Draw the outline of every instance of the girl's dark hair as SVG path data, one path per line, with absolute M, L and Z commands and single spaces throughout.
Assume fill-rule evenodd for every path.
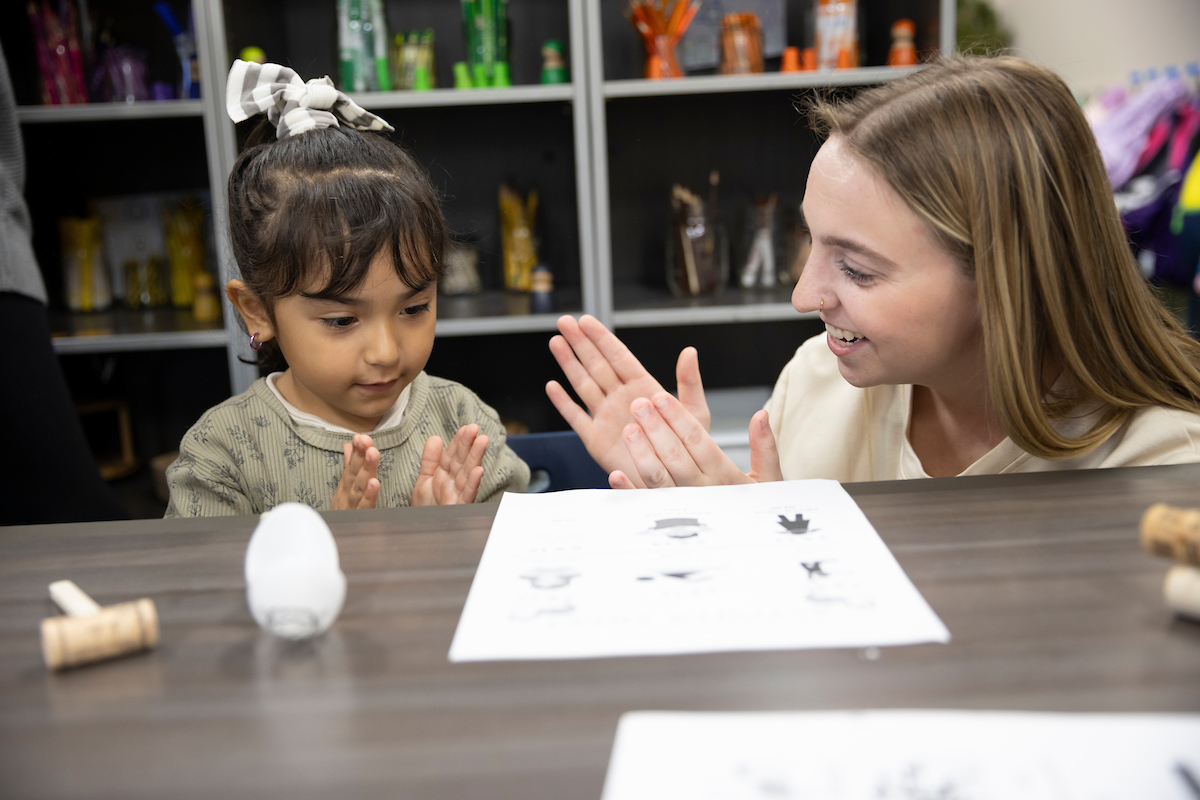
M 412 289 L 423 289 L 441 278 L 446 227 L 437 193 L 424 169 L 403 149 L 382 136 L 345 127 L 317 129 L 275 141 L 275 129 L 264 119 L 253 133 L 233 167 L 228 182 L 229 221 L 233 252 L 246 286 L 258 295 L 272 318 L 275 300 L 303 290 L 310 296 L 334 299 L 352 292 L 363 281 L 376 254 L 390 254 L 398 277 Z M 271 339 L 257 352 L 260 372 L 283 370 L 287 365 L 276 341 Z M 318 279 L 324 283 L 315 291 L 311 288 Z

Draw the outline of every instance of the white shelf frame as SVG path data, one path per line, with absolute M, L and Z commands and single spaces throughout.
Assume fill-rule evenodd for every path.
M 22 124 L 37 124 L 118 121 L 189 117 L 201 117 L 203 113 L 203 101 L 199 99 L 184 99 L 186 100 L 146 101 L 131 103 L 94 103 L 44 106 L 20 106 L 17 110 L 18 122 Z
M 917 71 L 917 67 L 890 67 L 882 66 L 820 72 L 766 73 L 751 75 L 711 75 L 658 80 L 645 80 L 641 79 L 604 81 L 603 91 L 605 99 L 702 94 L 818 88 L 842 86 L 872 85 L 899 78 Z
M 56 353 L 63 355 L 193 349 L 224 348 L 228 345 L 228 336 L 225 330 L 219 329 L 192 331 L 170 331 L 116 334 L 78 335 L 51 338 L 52 346 Z

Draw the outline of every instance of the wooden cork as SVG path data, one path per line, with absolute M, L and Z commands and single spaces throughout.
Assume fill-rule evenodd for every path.
M 152 600 L 146 598 L 101 608 L 71 582 L 63 581 L 51 585 L 51 596 L 66 611 L 67 615 L 43 619 L 41 626 L 42 649 L 46 666 L 53 670 L 65 669 L 153 648 L 158 643 L 159 629 L 156 608 Z
M 1180 565 L 1171 568 L 1166 576 L 1163 589 L 1166 605 L 1176 613 L 1194 618 L 1200 619 L 1200 569 L 1192 567 Z
M 1141 523 L 1141 546 L 1149 553 L 1178 561 L 1185 564 L 1200 566 L 1200 510 L 1179 508 L 1163 504 L 1154 504 L 1144 513 Z

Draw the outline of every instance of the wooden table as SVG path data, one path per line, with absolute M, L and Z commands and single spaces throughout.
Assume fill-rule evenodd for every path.
M 619 715 L 634 709 L 735 710 L 885 708 L 953 708 L 1076 711 L 1200 711 L 1200 625 L 1174 618 L 1163 606 L 1160 587 L 1169 563 L 1143 554 L 1136 543 L 1139 515 L 1155 500 L 1200 508 L 1200 465 L 1189 466 L 849 485 L 849 489 L 914 582 L 952 632 L 951 644 L 888 648 L 450 665 L 447 651 L 490 526 L 494 506 L 329 513 L 349 583 L 345 608 L 333 630 L 314 642 L 290 646 L 258 631 L 246 608 L 241 563 L 255 517 L 0 528 L 0 797 L 231 797 L 598 798 Z M 40 663 L 38 622 L 53 611 L 46 584 L 69 576 L 105 604 L 149 595 L 158 604 L 162 642 L 155 652 L 59 674 L 48 674 Z

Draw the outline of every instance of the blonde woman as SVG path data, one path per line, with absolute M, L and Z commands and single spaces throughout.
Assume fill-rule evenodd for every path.
M 814 247 L 792 298 L 798 312 L 818 311 L 828 333 L 804 343 L 781 374 L 767 407 L 751 419 L 752 471 L 743 475 L 706 434 L 707 416 L 694 349 L 680 355 L 680 399 L 665 393 L 618 340 L 594 319 L 562 319 L 550 348 L 591 413 L 583 412 L 554 381 L 547 393 L 619 488 L 716 484 L 817 477 L 853 481 L 1200 462 L 1200 347 L 1155 299 L 1131 256 L 1094 138 L 1067 85 L 1047 69 L 1008 58 L 951 58 L 840 103 L 817 101 L 809 112 L 813 126 L 828 137 L 812 163 L 802 206 Z

